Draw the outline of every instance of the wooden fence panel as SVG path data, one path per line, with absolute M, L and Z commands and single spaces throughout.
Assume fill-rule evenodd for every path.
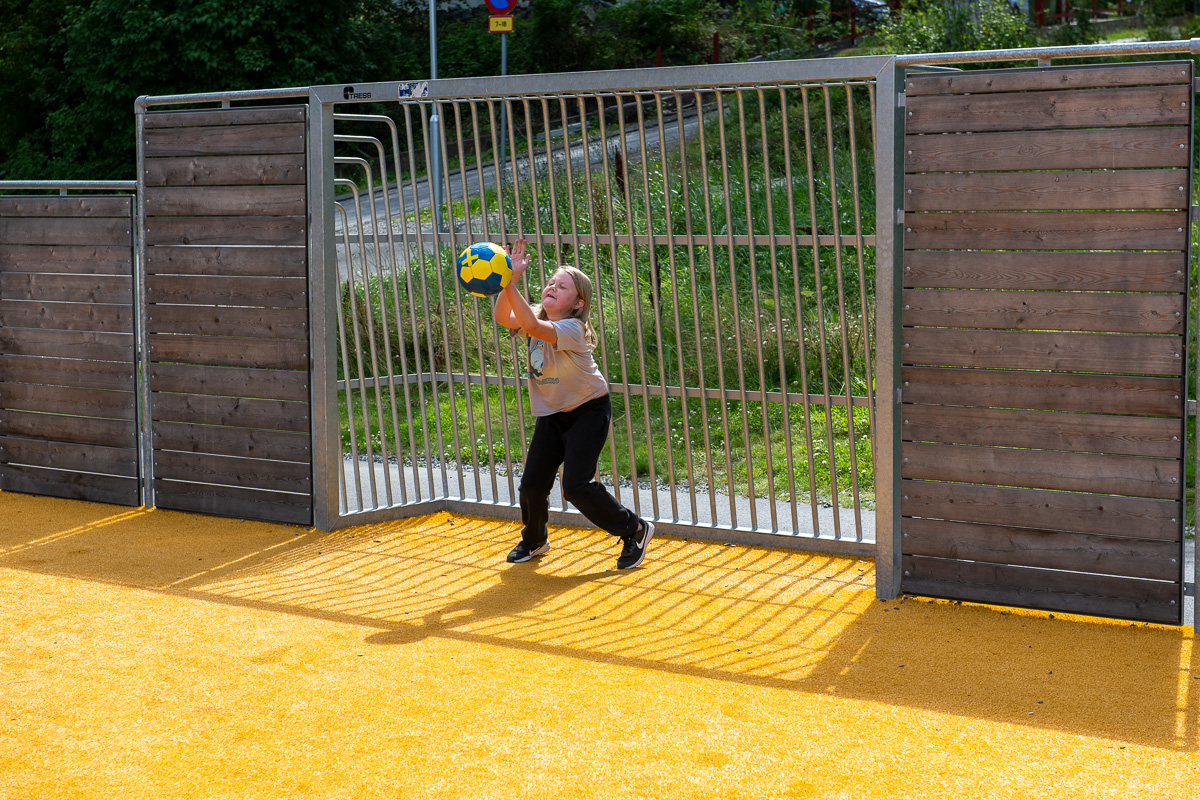
M 305 524 L 312 521 L 312 480 L 307 269 L 307 205 L 305 169 L 305 107 L 284 107 L 148 113 L 142 170 L 146 186 L 146 290 L 155 503 L 160 507 Z
M 128 196 L 17 196 L 0 198 L 0 489 L 128 505 L 140 503 L 135 415 L 133 269 L 133 199 Z
M 906 79 L 905 191 L 901 367 L 901 590 L 935 596 L 1178 624 L 1181 620 L 1185 413 L 1189 151 L 1192 111 L 1191 62 L 986 71 L 960 75 L 912 75 Z

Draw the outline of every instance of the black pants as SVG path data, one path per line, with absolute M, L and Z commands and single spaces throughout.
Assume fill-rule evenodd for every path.
M 519 488 L 523 526 L 522 541 L 536 547 L 547 540 L 549 497 L 559 466 L 563 466 L 562 488 L 564 497 L 595 525 L 613 535 L 624 537 L 636 533 L 640 524 L 639 517 L 619 503 L 595 477 L 599 457 L 606 441 L 612 414 L 610 396 L 606 394 L 568 411 L 537 418 Z

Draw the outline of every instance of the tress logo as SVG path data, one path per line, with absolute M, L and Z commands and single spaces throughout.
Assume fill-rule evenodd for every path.
M 347 100 L 360 100 L 371 99 L 372 95 L 371 92 L 356 92 L 354 86 L 346 86 L 343 90 L 343 98 Z

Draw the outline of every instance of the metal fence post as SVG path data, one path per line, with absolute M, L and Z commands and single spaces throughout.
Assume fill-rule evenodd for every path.
M 338 476 L 341 449 L 336 376 L 336 322 L 338 310 L 338 283 L 333 194 L 334 188 L 334 111 L 332 103 L 323 103 L 311 92 L 309 98 L 307 156 L 309 219 L 310 377 L 313 462 L 313 525 L 319 529 L 330 531 L 339 515 L 340 499 Z
M 876 424 L 874 445 L 876 502 L 876 596 L 882 599 L 894 598 L 900 594 L 900 526 L 901 516 L 899 483 L 900 377 L 900 320 L 898 312 L 902 287 L 901 211 L 903 184 L 903 113 L 898 94 L 902 86 L 902 71 L 893 58 L 877 75 L 876 180 Z

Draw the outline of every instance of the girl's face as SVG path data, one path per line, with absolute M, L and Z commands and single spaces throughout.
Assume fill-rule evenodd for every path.
M 541 294 L 541 304 L 548 318 L 555 321 L 564 319 L 570 316 L 571 312 L 583 305 L 583 301 L 570 274 L 561 269 L 553 274 Z

